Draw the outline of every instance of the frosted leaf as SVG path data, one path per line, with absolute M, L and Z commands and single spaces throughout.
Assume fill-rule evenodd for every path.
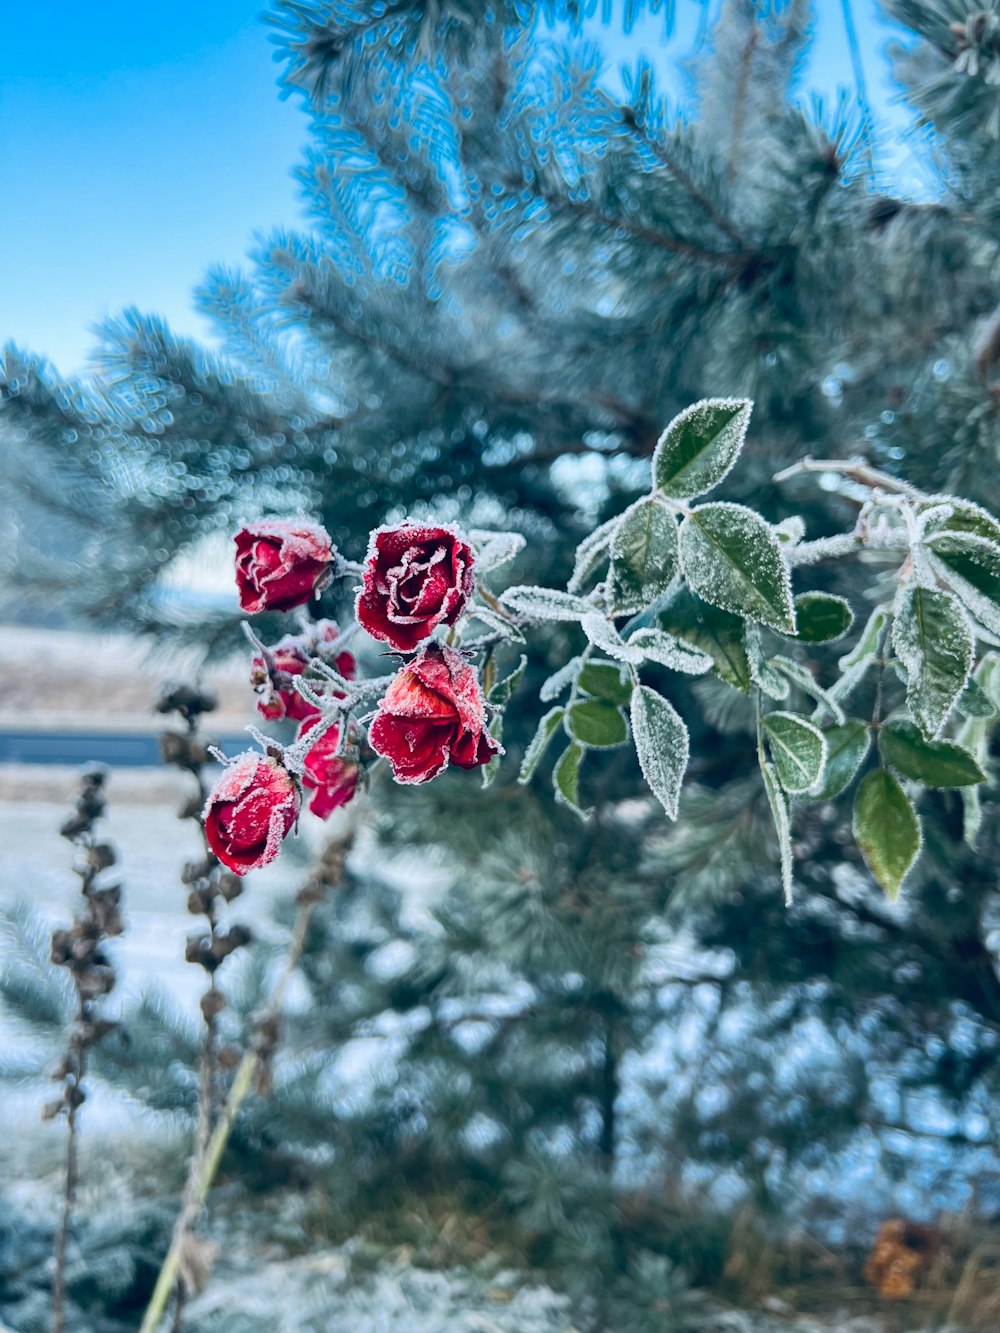
M 609 553 L 612 537 L 619 521 L 619 515 L 600 525 L 577 548 L 573 571 L 567 587 L 570 593 L 579 593 Z
M 993 635 L 1000 636 L 1000 546 L 982 535 L 947 530 L 927 538 L 925 553 L 933 574 L 956 593 L 974 618 Z
M 491 736 L 496 740 L 498 747 L 489 762 L 481 768 L 482 780 L 482 788 L 487 788 L 492 785 L 499 770 L 501 757 L 503 753 L 502 744 L 503 722 L 503 713 L 497 713 L 491 720 L 488 730 Z
M 509 563 L 526 546 L 526 538 L 520 533 L 473 530 L 468 535 L 475 547 L 475 568 L 478 573 L 488 572 Z
M 848 633 L 854 621 L 853 611 L 846 599 L 838 595 L 821 592 L 806 592 L 794 597 L 797 627 L 797 637 L 800 642 L 813 643 L 826 643 L 836 641 Z
M 506 707 L 520 682 L 524 674 L 527 664 L 527 659 L 526 655 L 521 655 L 517 666 L 504 678 L 494 683 L 490 689 L 487 697 L 491 704 L 501 709 Z
M 983 815 L 981 796 L 978 787 L 962 788 L 960 793 L 963 804 L 963 839 L 971 849 L 975 850 L 982 823 Z
M 652 462 L 653 486 L 672 498 L 687 498 L 702 494 L 721 482 L 734 465 L 743 447 L 753 405 L 749 399 L 703 399 L 678 414 L 668 425 L 657 443 Z
M 814 699 L 829 712 L 834 723 L 841 726 L 845 720 L 845 715 L 838 701 L 819 685 L 809 671 L 799 663 L 782 655 L 775 655 L 771 660 L 772 666 Z
M 553 785 L 556 802 L 569 808 L 582 820 L 586 820 L 593 810 L 582 808 L 579 802 L 579 790 L 580 768 L 586 752 L 584 747 L 573 741 L 557 762 L 553 771 Z
M 550 702 L 561 694 L 576 678 L 582 664 L 582 657 L 576 656 L 548 678 L 542 685 L 539 691 L 539 698 L 544 702 Z
M 518 778 L 518 782 L 522 784 L 528 783 L 536 770 L 551 740 L 562 721 L 566 709 L 557 706 L 546 713 L 540 721 L 537 729 L 525 752 Z
M 787 798 L 781 786 L 776 772 L 772 764 L 765 762 L 761 764 L 762 777 L 778 840 L 782 883 L 785 905 L 791 907 L 793 900 L 793 870 L 794 866 L 791 839 L 790 814 Z
M 789 572 L 778 541 L 769 525 L 756 513 L 742 506 L 718 501 L 692 510 L 680 528 L 680 549 L 682 569 L 690 587 L 702 599 L 732 613 L 757 620 L 783 632 L 794 633 L 796 627 Z
M 949 593 L 911 585 L 903 590 L 899 598 L 892 630 L 893 647 L 907 674 L 907 705 L 927 740 L 937 736 L 963 691 L 972 669 L 974 653 L 973 635 L 966 614 L 957 598 Z
M 752 683 L 768 697 L 776 701 L 786 700 L 789 694 L 789 684 L 786 678 L 775 671 L 764 654 L 759 627 L 755 624 L 747 623 L 745 641 L 749 671 Z
M 689 737 L 686 725 L 669 702 L 649 686 L 640 686 L 633 691 L 631 706 L 632 732 L 640 768 L 647 783 L 671 820 L 677 819 L 680 793 L 689 758 Z
M 531 620 L 546 621 L 579 621 L 593 612 L 593 606 L 582 598 L 557 589 L 520 585 L 507 589 L 501 596 L 500 601 L 503 606 Z
M 965 533 L 978 536 L 1000 547 L 1000 522 L 986 510 L 973 502 L 950 495 L 936 495 L 927 497 L 926 507 L 920 511 L 917 531 L 921 538 L 928 538 L 943 532 Z
M 871 736 L 869 726 L 859 719 L 847 718 L 843 724 L 826 729 L 824 733 L 827 744 L 827 757 L 821 783 L 809 793 L 810 797 L 818 801 L 832 800 L 846 789 L 854 779 L 870 748 Z
M 894 775 L 880 767 L 867 774 L 859 786 L 854 802 L 853 825 L 855 839 L 872 874 L 891 900 L 896 900 L 905 877 L 918 857 L 922 844 L 922 831 L 915 809 Z
M 627 739 L 627 728 L 624 716 L 618 707 L 599 699 L 587 699 L 576 703 L 569 709 L 566 718 L 566 729 L 573 739 L 590 748 L 613 748 L 623 744 Z
M 912 722 L 900 718 L 886 723 L 879 729 L 878 738 L 879 751 L 884 762 L 896 770 L 903 776 L 929 787 L 941 789 L 973 786 L 987 781 L 987 776 L 973 754 L 961 745 L 947 740 L 927 740 Z
M 591 611 L 581 619 L 581 625 L 590 642 L 615 659 L 638 665 L 645 659 L 643 651 L 628 644 L 623 640 L 614 626 L 604 615 L 598 612 Z
M 652 628 L 641 628 L 627 640 L 630 645 L 641 649 L 646 660 L 685 674 L 700 675 L 712 669 L 714 659 L 699 649 L 663 631 Z
M 627 705 L 631 698 L 633 683 L 624 666 L 617 662 L 606 662 L 592 658 L 583 666 L 578 678 L 578 688 L 585 693 L 619 706 Z
M 764 727 L 774 765 L 783 789 L 792 794 L 808 792 L 821 782 L 827 754 L 825 736 L 814 724 L 794 713 L 778 711 L 768 714 L 764 719 Z
M 511 623 L 508 619 L 489 608 L 477 603 L 471 610 L 471 617 L 481 622 L 492 630 L 499 633 L 506 639 L 513 643 L 525 643 L 526 639 L 517 626 Z
M 785 547 L 797 545 L 803 539 L 806 529 L 803 519 L 798 516 L 791 516 L 774 525 L 774 532 Z
M 642 611 L 668 591 L 678 572 L 678 552 L 677 521 L 672 512 L 654 496 L 646 496 L 625 511 L 615 529 L 610 547 L 611 561 L 608 582 L 611 604 L 616 614 L 632 614 Z
M 845 671 L 856 666 L 866 659 L 878 656 L 884 631 L 888 621 L 888 613 L 886 608 L 881 606 L 874 609 L 867 622 L 856 645 L 851 651 L 840 658 L 838 664 L 840 670 Z
M 657 617 L 661 628 L 708 655 L 712 659 L 714 672 L 722 680 L 744 693 L 748 693 L 752 684 L 746 648 L 746 622 L 739 617 L 712 606 L 682 587 Z

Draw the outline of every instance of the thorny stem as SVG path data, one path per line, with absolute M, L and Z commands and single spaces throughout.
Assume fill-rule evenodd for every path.
M 170 1245 L 138 1333 L 156 1333 L 179 1274 L 188 1230 L 203 1206 L 216 1175 L 238 1115 L 259 1074 L 264 1056 L 259 1048 L 251 1047 L 245 1051 L 224 1104 L 204 1148 L 193 1156 L 182 1208 L 175 1225 Z M 312 919 L 328 888 L 337 887 L 342 880 L 345 858 L 351 841 L 348 836 L 337 850 L 340 854 L 333 859 L 333 872 L 325 883 L 317 879 L 300 894 L 298 911 L 287 955 L 280 975 L 257 1025 L 260 1031 L 280 1018 L 286 991 L 302 957 Z

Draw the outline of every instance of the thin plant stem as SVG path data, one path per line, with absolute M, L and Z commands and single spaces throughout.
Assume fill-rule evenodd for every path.
M 75 1051 L 72 1091 L 67 1109 L 67 1142 L 66 1165 L 62 1212 L 55 1248 L 52 1288 L 53 1333 L 65 1333 L 65 1275 L 69 1236 L 79 1180 L 78 1127 L 77 1121 L 79 1106 L 77 1093 L 83 1084 L 85 1069 L 85 1055 L 82 1046 Z M 80 995 L 77 1021 L 80 1026 L 86 1021 L 87 1002 Z
M 235 1122 L 261 1068 L 262 1056 L 258 1050 L 251 1048 L 244 1053 L 223 1106 L 203 1149 L 193 1155 L 182 1207 L 175 1224 L 170 1247 L 162 1265 L 154 1290 L 140 1326 L 139 1333 L 156 1333 L 179 1275 L 186 1239 L 191 1226 L 204 1205 L 228 1143 Z M 303 954 L 312 918 L 321 899 L 316 893 L 301 901 L 284 965 L 259 1022 L 261 1028 L 279 1016 L 287 989 Z

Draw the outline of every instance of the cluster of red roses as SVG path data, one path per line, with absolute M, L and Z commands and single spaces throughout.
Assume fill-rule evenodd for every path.
M 265 520 L 241 530 L 236 537 L 236 575 L 241 607 L 249 613 L 291 609 L 306 604 L 340 573 L 361 572 L 356 608 L 357 621 L 369 634 L 407 657 L 380 699 L 367 735 L 370 748 L 389 762 L 397 783 L 422 783 L 440 774 L 449 764 L 468 769 L 488 763 L 501 747 L 486 728 L 485 702 L 476 673 L 458 650 L 430 638 L 439 625 L 455 626 L 474 593 L 474 553 L 468 542 L 452 529 L 409 522 L 372 532 L 366 560 L 360 568 L 341 561 L 321 526 L 299 521 Z M 210 846 L 220 860 L 239 875 L 272 861 L 299 814 L 302 786 L 312 792 L 309 808 L 323 819 L 354 797 L 361 775 L 361 732 L 350 716 L 351 701 L 341 687 L 355 681 L 356 663 L 335 623 L 322 619 L 298 635 L 290 635 L 252 658 L 251 677 L 261 714 L 270 721 L 285 717 L 300 723 L 295 743 L 286 750 L 270 742 L 265 754 L 248 752 L 230 763 L 208 797 L 203 817 Z M 294 683 L 316 663 L 331 669 L 309 681 L 310 699 Z

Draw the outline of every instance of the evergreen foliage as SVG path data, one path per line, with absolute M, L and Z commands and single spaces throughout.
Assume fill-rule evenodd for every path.
M 198 298 L 219 329 L 221 353 L 193 346 L 133 311 L 104 329 L 95 383 L 60 385 L 37 359 L 8 348 L 0 384 L 0 441 L 9 481 L 20 489 L 17 579 L 93 622 L 235 646 L 237 617 L 177 617 L 158 582 L 180 554 L 251 513 L 313 512 L 350 559 L 383 518 L 425 513 L 524 534 L 515 582 L 566 586 L 581 537 L 644 498 L 652 459 L 663 492 L 683 497 L 719 485 L 680 531 L 681 554 L 724 539 L 736 505 L 751 505 L 777 523 L 802 512 L 810 540 L 851 526 L 857 482 L 773 475 L 804 456 L 865 458 L 930 493 L 951 489 L 993 507 L 998 448 L 999 9 L 995 0 L 893 0 L 890 8 L 915 34 L 897 67 L 925 125 L 934 198 L 898 195 L 856 111 L 802 106 L 796 82 L 809 29 L 809 5 L 729 0 L 694 68 L 697 102 L 688 116 L 667 104 L 642 61 L 629 74 L 623 101 L 609 94 L 594 50 L 547 37 L 533 6 L 395 4 L 379 7 L 284 2 L 274 16 L 284 83 L 310 110 L 310 146 L 300 171 L 310 230 L 263 238 L 248 272 L 212 271 Z M 382 844 L 449 864 L 453 885 L 427 923 L 368 869 L 318 917 L 302 969 L 313 1003 L 290 1019 L 274 1098 L 255 1101 L 238 1126 L 227 1165 L 255 1187 L 319 1180 L 337 1237 L 373 1222 L 400 1236 L 413 1195 L 452 1191 L 523 1261 L 547 1266 L 594 1327 L 659 1328 L 654 1276 L 671 1259 L 702 1283 L 721 1280 L 732 1235 L 718 1219 L 745 1199 L 773 1222 L 808 1218 L 842 1240 L 846 1218 L 890 1210 L 902 1180 L 920 1212 L 945 1188 L 996 1212 L 996 1096 L 1000 1079 L 995 800 L 964 791 L 955 764 L 990 761 L 980 715 L 992 708 L 989 680 L 962 696 L 962 752 L 939 729 L 955 702 L 945 658 L 968 657 L 963 632 L 975 533 L 929 539 L 951 590 L 932 594 L 930 638 L 895 633 L 914 717 L 879 736 L 906 835 L 909 782 L 923 782 L 924 850 L 897 905 L 877 893 L 828 798 L 854 780 L 869 741 L 847 718 L 827 717 L 820 737 L 789 734 L 817 644 L 848 628 L 842 595 L 861 613 L 845 645 L 858 717 L 870 714 L 885 623 L 866 619 L 857 572 L 817 561 L 799 618 L 807 642 L 769 677 L 726 589 L 710 588 L 697 642 L 716 674 L 663 677 L 691 732 L 692 775 L 675 827 L 649 802 L 631 749 L 592 751 L 580 790 L 570 754 L 555 801 L 506 770 L 485 794 L 456 779 L 378 799 Z M 190 1104 L 195 1051 L 149 1006 L 126 1055 L 110 1042 L 94 1068 L 159 1111 Z M 733 412 L 705 457 L 678 435 L 656 447 L 665 424 L 691 403 L 719 394 L 755 400 L 752 443 L 729 474 L 745 425 Z M 795 807 L 796 902 L 784 908 L 773 846 L 799 762 L 804 789 L 825 745 L 824 789 Z M 524 677 L 529 694 L 584 645 L 578 626 L 554 611 Z M 643 558 L 639 523 L 610 551 L 621 608 L 668 574 Z M 354 1038 L 377 1038 L 392 1055 L 365 1097 L 344 1084 L 336 1059 Z M 773 692 L 769 731 L 775 776 L 765 791 L 756 772 L 750 683 Z M 39 1022 L 58 1020 L 59 1004 L 16 955 L 6 987 Z M 546 768 L 558 755 L 528 746 L 538 718 L 510 714 L 503 743 Z M 66 548 L 29 554 L 35 514 L 64 518 Z M 791 623 L 784 586 L 755 612 L 779 631 Z M 679 794 L 649 753 L 642 771 L 668 810 Z M 893 883 L 910 867 L 905 835 L 883 868 Z M 148 1036 L 177 1050 L 174 1062 L 145 1057 Z M 599 539 L 581 554 L 577 582 L 602 552 Z M 675 606 L 640 632 L 674 631 Z M 633 702 L 633 734 L 643 735 L 647 696 Z M 595 805 L 587 824 L 566 806 Z

